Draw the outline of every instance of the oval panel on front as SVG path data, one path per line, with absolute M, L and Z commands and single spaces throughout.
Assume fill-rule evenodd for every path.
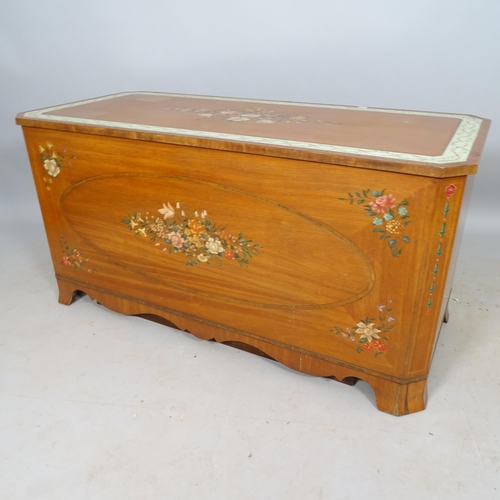
M 152 280 L 161 281 L 167 287 L 205 296 L 222 301 L 259 307 L 283 309 L 314 309 L 335 307 L 357 300 L 368 293 L 373 285 L 373 269 L 367 257 L 351 242 L 332 228 L 302 212 L 257 195 L 214 183 L 173 176 L 131 173 L 96 176 L 74 185 L 65 192 L 61 200 L 63 213 L 74 231 L 99 253 L 118 264 Z

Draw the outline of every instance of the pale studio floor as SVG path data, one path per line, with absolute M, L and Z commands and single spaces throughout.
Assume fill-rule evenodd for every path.
M 363 382 L 352 388 L 329 380 L 301 375 L 271 361 L 221 345 L 200 341 L 189 335 L 147 321 L 110 312 L 85 297 L 68 307 L 57 304 L 57 291 L 41 221 L 7 223 L 4 218 L 0 243 L 0 499 L 9 499 L 387 499 L 500 499 L 500 258 L 497 242 L 483 235 L 466 234 L 455 279 L 450 324 L 444 325 L 428 382 L 429 402 L 425 412 L 398 418 L 376 411 L 372 391 Z

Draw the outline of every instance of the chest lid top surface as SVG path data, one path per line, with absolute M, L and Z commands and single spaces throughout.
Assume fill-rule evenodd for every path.
M 490 122 L 475 116 L 425 112 L 269 101 L 146 92 L 129 92 L 76 102 L 19 114 L 16 121 L 20 125 L 95 134 L 258 154 L 364 168 L 394 171 L 434 177 L 446 177 L 475 173 Z

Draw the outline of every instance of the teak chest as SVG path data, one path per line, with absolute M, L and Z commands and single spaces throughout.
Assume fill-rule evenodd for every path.
M 352 382 L 361 378 L 373 387 L 379 409 L 399 416 L 425 409 L 426 381 L 440 326 L 446 315 L 458 243 L 471 186 L 468 175 L 475 173 L 490 121 L 473 116 L 141 92 L 119 94 L 18 114 L 17 121 L 23 128 L 58 284 L 60 303 L 69 304 L 79 290 L 111 309 L 126 314 L 156 316 L 203 339 L 213 339 L 264 354 L 303 373 Z

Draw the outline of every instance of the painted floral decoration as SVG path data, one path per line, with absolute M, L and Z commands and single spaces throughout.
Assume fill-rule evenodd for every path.
M 277 112 L 273 110 L 257 107 L 247 108 L 243 110 L 227 109 L 193 108 L 170 107 L 172 108 L 164 108 L 169 111 L 188 113 L 195 113 L 198 117 L 207 119 L 218 118 L 226 121 L 235 122 L 239 122 L 252 121 L 263 124 L 282 123 L 313 123 L 322 124 L 331 122 L 324 122 L 320 120 L 312 120 L 300 115 L 291 115 Z
M 432 273 L 433 277 L 429 289 L 429 294 L 427 302 L 427 312 L 429 312 L 433 302 L 433 295 L 435 290 L 437 278 L 439 271 L 440 259 L 443 252 L 443 248 L 446 231 L 446 224 L 448 215 L 450 211 L 450 198 L 455 193 L 457 188 L 454 184 L 450 184 L 445 189 L 445 193 L 447 197 L 442 213 L 443 213 L 443 217 L 440 231 L 438 233 L 440 237 L 437 249 L 435 253 L 436 257 Z
M 209 220 L 207 210 L 195 211 L 190 215 L 186 215 L 186 211 L 181 208 L 181 203 L 177 202 L 175 208 L 167 201 L 158 211 L 162 217 L 157 216 L 148 212 L 143 216 L 138 212 L 126 216 L 122 221 L 135 236 L 149 237 L 154 244 L 165 252 L 184 255 L 187 259 L 186 265 L 194 266 L 200 263 L 210 264 L 214 261 L 220 265 L 225 261 L 236 261 L 241 266 L 247 266 L 252 258 L 260 253 L 262 246 L 245 237 L 241 232 L 237 235 L 233 235 L 224 227 L 220 227 Z
M 457 188 L 456 187 L 454 184 L 450 184 L 450 185 L 446 187 L 445 192 L 447 196 L 450 196 L 454 194 Z
M 54 179 L 58 176 L 62 168 L 66 165 L 71 167 L 71 161 L 65 161 L 65 149 L 61 152 L 55 152 L 53 149 L 53 144 L 47 141 L 44 145 L 39 145 L 39 150 L 43 167 L 47 173 L 43 176 L 43 180 L 46 185 L 46 189 L 50 190 Z M 71 160 L 75 159 L 76 157 L 72 155 Z
M 388 305 L 382 304 L 377 306 L 378 312 L 378 319 L 374 317 L 367 317 L 353 326 L 345 329 L 335 326 L 330 331 L 340 336 L 346 340 L 356 344 L 356 350 L 358 353 L 371 352 L 377 357 L 383 354 L 387 349 L 387 345 L 384 341 L 388 340 L 387 334 L 394 328 L 396 319 L 392 315 L 392 300 L 389 300 Z
M 376 227 L 372 231 L 380 234 L 380 240 L 386 240 L 392 252 L 393 257 L 399 257 L 402 252 L 401 243 L 410 244 L 410 237 L 405 234 L 405 229 L 411 221 L 408 212 L 408 201 L 405 199 L 397 203 L 397 199 L 391 194 L 386 194 L 386 188 L 381 191 L 367 189 L 360 192 L 353 193 L 348 193 L 349 198 L 339 198 L 340 200 L 363 205 L 366 215 L 373 218 L 372 225 Z
M 62 265 L 82 270 L 84 269 L 88 272 L 95 272 L 95 269 L 88 268 L 89 259 L 84 257 L 80 251 L 74 247 L 70 247 L 65 239 L 64 235 L 61 235 L 60 244 L 63 254 L 61 262 Z

